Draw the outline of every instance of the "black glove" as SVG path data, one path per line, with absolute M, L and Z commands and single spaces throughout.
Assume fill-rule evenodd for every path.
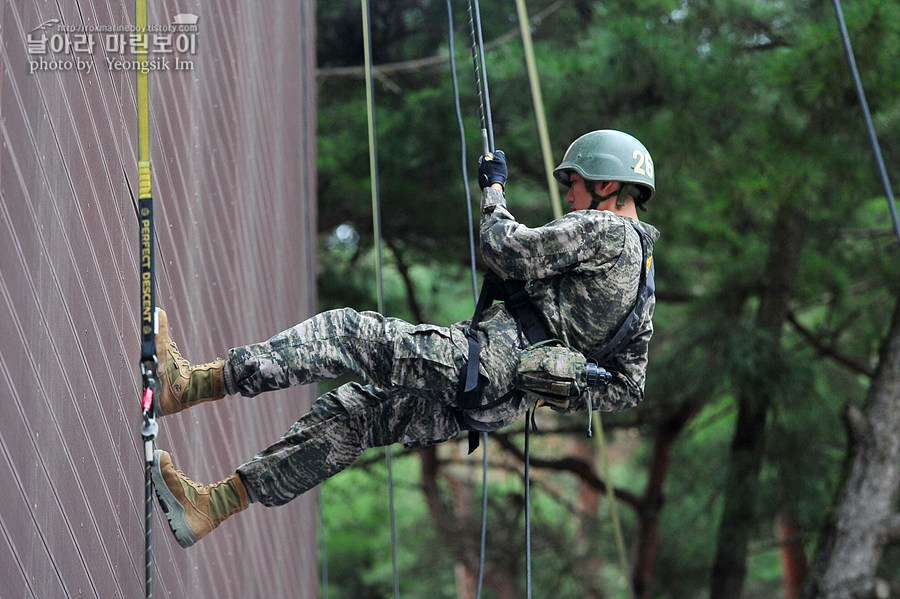
M 479 184 L 481 189 L 488 187 L 495 183 L 499 183 L 504 186 L 508 178 L 508 170 L 506 162 L 505 153 L 501 150 L 497 150 L 491 154 L 479 157 Z

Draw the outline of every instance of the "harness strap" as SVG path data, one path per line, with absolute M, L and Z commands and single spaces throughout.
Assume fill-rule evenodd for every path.
M 530 344 L 536 344 L 551 338 L 550 334 L 530 296 L 530 281 L 510 280 L 505 282 L 505 286 L 508 296 L 504 303 L 513 315 Z
M 503 299 L 501 281 L 495 273 L 488 271 L 484 278 L 474 313 L 469 326 L 464 330 L 468 343 L 468 349 L 467 364 L 460 382 L 459 404 L 462 411 L 480 408 L 479 364 L 480 360 L 480 345 L 476 331 L 484 311 L 489 306 L 497 299 Z
M 634 230 L 638 233 L 642 247 L 642 264 L 637 299 L 634 306 L 613 337 L 602 347 L 594 350 L 587 356 L 588 360 L 601 365 L 622 350 L 625 346 L 637 333 L 637 329 L 650 297 L 655 293 L 655 268 L 650 251 L 648 239 L 643 230 L 633 223 Z
M 481 404 L 483 383 L 479 374 L 480 346 L 476 331 L 485 309 L 497 300 L 502 300 L 516 321 L 521 331 L 532 345 L 552 338 L 537 308 L 530 298 L 530 281 L 501 279 L 494 271 L 488 271 L 485 276 L 474 314 L 465 332 L 468 343 L 467 366 L 461 373 L 458 398 L 460 422 L 469 430 L 469 454 L 479 446 L 479 432 L 475 423 L 465 415 L 467 411 L 493 407 L 525 393 L 515 388 L 489 404 Z M 636 224 L 631 223 L 639 236 L 642 247 L 642 259 L 638 295 L 635 304 L 610 341 L 587 355 L 588 361 L 600 365 L 621 351 L 635 335 L 647 303 L 655 291 L 654 267 L 646 234 Z

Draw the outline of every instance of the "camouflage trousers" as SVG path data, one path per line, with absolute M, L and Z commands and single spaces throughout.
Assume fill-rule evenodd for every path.
M 408 446 L 422 446 L 452 439 L 463 429 L 456 408 L 458 378 L 467 356 L 467 343 L 461 327 L 417 326 L 372 312 L 357 312 L 349 308 L 321 313 L 263 342 L 230 350 L 226 366 L 227 391 L 249 397 L 268 391 L 329 380 L 350 372 L 369 385 L 347 383 L 317 398 L 310 411 L 292 425 L 280 440 L 237 469 L 257 501 L 269 506 L 284 504 L 349 466 L 367 449 L 400 442 Z M 489 413 L 488 428 L 499 428 L 517 419 L 525 411 L 518 406 L 500 406 Z

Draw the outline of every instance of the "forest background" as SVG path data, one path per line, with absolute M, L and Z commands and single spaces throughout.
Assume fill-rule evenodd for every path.
M 663 231 L 656 248 L 657 304 L 645 400 L 637 409 L 602 417 L 631 572 L 626 576 L 619 565 L 596 437 L 587 439 L 585 417 L 538 413 L 539 435 L 532 437 L 532 526 L 534 596 L 555 598 L 624 597 L 629 576 L 637 598 L 727 598 L 818 597 L 900 597 L 900 520 L 896 496 L 900 483 L 900 361 L 896 325 L 898 245 L 839 35 L 834 6 L 825 0 L 712 2 L 708 0 L 528 0 L 534 49 L 555 165 L 573 138 L 596 128 L 628 130 L 647 145 L 656 164 L 657 194 L 642 218 Z M 433 0 L 371 2 L 372 44 L 387 315 L 443 325 L 470 317 L 473 306 L 466 187 L 476 216 L 480 193 L 475 182 L 480 136 L 465 3 L 453 2 L 455 55 L 466 144 L 463 159 L 450 67 L 447 5 Z M 355 0 L 318 1 L 319 308 L 377 309 L 361 9 Z M 464 441 L 411 452 L 392 448 L 401 596 L 438 598 L 475 597 L 481 512 L 481 450 L 466 457 Z M 392 596 L 389 496 L 384 452 L 373 451 L 322 488 L 323 595 L 333 598 L 376 598 Z M 536 227 L 553 219 L 515 2 L 481 2 L 495 143 L 509 159 L 508 205 L 521 223 Z M 842 6 L 886 163 L 894 180 L 900 175 L 900 5 L 892 0 L 855 0 Z M 524 423 L 490 436 L 485 598 L 525 597 L 525 537 L 522 470 Z

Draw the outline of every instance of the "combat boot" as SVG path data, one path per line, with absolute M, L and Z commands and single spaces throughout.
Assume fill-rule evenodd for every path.
M 156 349 L 159 362 L 158 367 L 159 388 L 155 403 L 157 416 L 174 414 L 199 403 L 224 398 L 224 360 L 218 359 L 209 363 L 194 366 L 181 355 L 169 332 L 166 312 L 160 308 L 157 319 L 158 329 L 156 337 Z
M 249 503 L 246 489 L 239 475 L 235 473 L 218 483 L 207 485 L 198 484 L 185 476 L 183 472 L 176 470 L 168 452 L 161 450 L 155 450 L 151 472 L 156 494 L 162 508 L 166 514 L 171 530 L 181 546 L 186 548 L 191 546 L 214 530 L 226 518 L 247 508 Z

